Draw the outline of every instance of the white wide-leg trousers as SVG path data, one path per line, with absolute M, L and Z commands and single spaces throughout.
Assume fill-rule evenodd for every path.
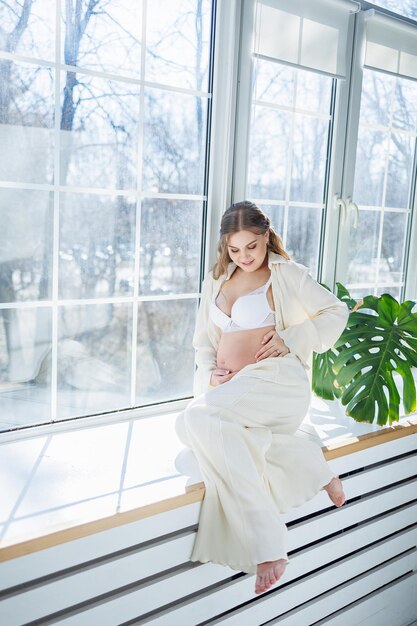
M 202 503 L 198 529 L 191 556 L 192 561 L 221 563 L 239 571 L 255 574 L 257 563 L 283 558 L 289 562 L 286 546 L 287 529 L 282 519 L 282 514 L 312 498 L 335 476 L 326 461 L 320 446 L 312 441 L 294 435 L 307 413 L 311 398 L 310 385 L 307 374 L 300 360 L 290 352 L 283 357 L 269 358 L 242 368 L 231 380 L 193 399 L 178 416 L 175 425 L 180 440 L 193 450 L 199 464 L 205 485 L 205 495 Z

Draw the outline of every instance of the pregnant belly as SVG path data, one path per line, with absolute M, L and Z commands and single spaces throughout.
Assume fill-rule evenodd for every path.
M 275 328 L 275 326 L 267 326 L 262 328 L 223 333 L 220 339 L 217 354 L 217 367 L 227 369 L 233 372 L 237 372 L 245 366 L 256 362 L 255 355 L 261 347 L 261 343 L 264 336 L 267 332 Z

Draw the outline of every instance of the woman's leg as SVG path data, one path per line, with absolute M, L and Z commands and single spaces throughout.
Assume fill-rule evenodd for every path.
M 304 418 L 310 402 L 310 390 L 307 376 L 300 362 L 294 358 L 281 357 L 252 369 L 251 375 L 245 375 L 245 368 L 231 380 L 192 400 L 178 419 L 177 432 L 184 443 L 193 449 L 199 463 L 206 487 L 197 536 L 191 560 L 220 562 L 240 571 L 256 573 L 256 564 L 286 557 L 286 528 L 280 514 L 314 496 L 333 476 L 328 467 L 319 446 L 293 435 Z
M 255 426 L 253 416 L 261 416 L 270 405 L 275 383 L 256 378 L 236 378 L 194 399 L 184 411 L 183 420 L 189 444 L 196 456 L 205 482 L 206 492 L 202 505 L 198 531 L 191 560 L 222 562 L 237 570 L 256 573 L 256 563 L 286 557 L 285 542 L 286 527 L 270 499 L 264 477 L 266 453 L 271 443 L 272 432 L 260 423 Z

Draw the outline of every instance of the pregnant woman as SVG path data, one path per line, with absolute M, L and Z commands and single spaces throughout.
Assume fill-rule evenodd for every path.
M 199 464 L 205 485 L 198 530 L 191 557 L 192 561 L 221 563 L 237 570 L 256 575 L 255 593 L 262 593 L 280 579 L 289 561 L 286 548 L 286 527 L 281 518 L 286 511 L 302 504 L 324 488 L 335 506 L 341 506 L 345 501 L 342 483 L 331 471 L 318 444 L 294 435 L 307 413 L 311 399 L 310 382 L 306 371 L 312 351 L 323 352 L 332 346 L 342 333 L 349 315 L 347 306 L 312 278 L 307 267 L 292 260 L 285 251 L 280 238 L 270 225 L 270 219 L 254 203 L 242 202 L 230 206 L 222 216 L 217 261 L 204 280 L 193 340 L 197 366 L 194 381 L 194 398 L 177 418 L 176 431 L 182 442 L 193 450 Z

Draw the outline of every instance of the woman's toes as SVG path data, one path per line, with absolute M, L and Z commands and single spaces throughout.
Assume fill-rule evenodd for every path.
M 329 484 L 324 487 L 328 494 L 332 502 L 338 507 L 342 506 L 346 499 L 346 497 L 343 490 L 343 486 L 341 481 L 339 477 L 333 477 Z

